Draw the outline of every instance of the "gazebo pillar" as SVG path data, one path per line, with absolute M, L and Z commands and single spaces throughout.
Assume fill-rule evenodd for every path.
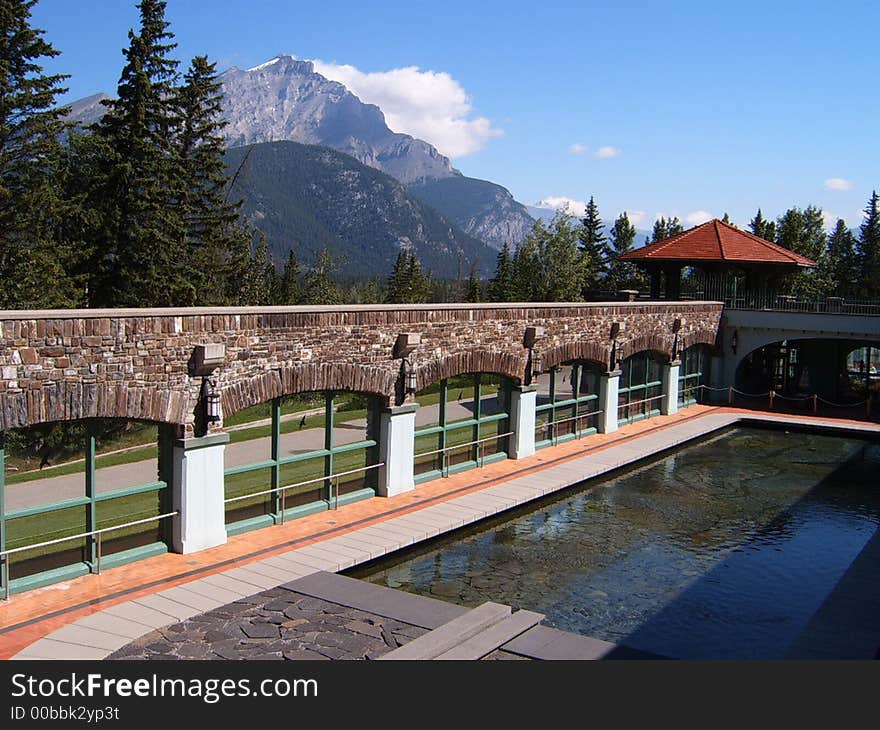
M 665 268 L 666 282 L 666 300 L 676 300 L 680 299 L 681 285 L 681 276 L 682 266 L 671 266 Z
M 650 276 L 650 298 L 654 300 L 660 299 L 661 287 L 661 272 L 659 268 L 652 267 L 648 269 Z

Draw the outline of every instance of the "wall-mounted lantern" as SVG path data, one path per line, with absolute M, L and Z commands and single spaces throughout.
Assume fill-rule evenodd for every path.
M 738 341 L 738 331 L 734 330 L 731 337 L 731 349 L 734 355 L 737 351 Z
M 678 359 L 679 347 L 680 347 L 679 336 L 679 332 L 681 331 L 683 322 L 681 318 L 676 318 L 673 322 L 672 329 L 674 337 L 671 355 L 671 359 L 674 361 Z
M 215 385 L 206 376 L 202 381 L 200 392 L 205 421 L 207 423 L 215 423 L 221 420 L 220 394 L 216 392 Z
M 543 372 L 543 359 L 540 353 L 534 352 L 534 347 L 538 340 L 544 336 L 545 332 L 545 328 L 540 326 L 530 326 L 525 329 L 523 340 L 523 345 L 528 351 L 528 371 L 526 375 L 526 384 L 530 384 L 535 377 Z
M 610 338 L 612 342 L 609 366 L 609 371 L 615 372 L 618 360 L 618 347 L 617 340 L 620 334 L 626 331 L 626 322 L 613 322 L 610 331 Z
M 410 361 L 410 356 L 421 343 L 421 337 L 420 333 L 399 333 L 396 339 L 392 354 L 393 359 L 403 359 L 404 389 L 407 395 L 416 393 L 418 383 L 416 370 L 414 364 Z

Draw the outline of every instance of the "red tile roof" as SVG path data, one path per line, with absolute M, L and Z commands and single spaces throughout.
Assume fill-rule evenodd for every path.
M 629 252 L 619 257 L 623 261 L 708 261 L 783 264 L 807 267 L 816 266 L 815 262 L 778 245 L 718 220 L 714 219 L 675 236 Z

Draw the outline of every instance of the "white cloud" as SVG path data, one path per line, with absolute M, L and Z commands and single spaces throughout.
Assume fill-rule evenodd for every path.
M 684 220 L 692 225 L 698 225 L 706 222 L 712 219 L 715 216 L 704 210 L 697 210 L 686 215 Z
M 584 154 L 589 150 L 586 146 L 580 143 L 575 143 L 569 146 L 569 152 L 573 155 L 580 155 Z
M 831 191 L 845 191 L 852 190 L 854 186 L 854 182 L 843 178 L 829 178 L 824 181 L 824 189 Z
M 537 207 L 550 208 L 558 210 L 562 209 L 574 216 L 581 217 L 585 214 L 586 205 L 585 201 L 570 198 L 563 196 L 551 196 L 543 199 L 537 203 Z
M 621 154 L 621 149 L 611 146 L 601 146 L 595 151 L 595 156 L 600 159 L 608 159 L 616 157 Z
M 364 102 L 377 105 L 384 113 L 389 128 L 428 141 L 442 153 L 453 158 L 463 157 L 484 147 L 491 138 L 503 135 L 503 130 L 493 127 L 492 122 L 484 117 L 471 117 L 472 109 L 471 100 L 460 83 L 445 72 L 423 71 L 414 66 L 378 72 L 364 72 L 351 65 L 343 65 L 314 60 L 315 71 L 343 84 Z
M 626 211 L 627 216 L 632 224 L 637 227 L 644 219 L 646 215 L 646 211 Z

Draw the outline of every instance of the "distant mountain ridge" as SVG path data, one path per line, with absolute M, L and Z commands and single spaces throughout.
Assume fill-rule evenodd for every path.
M 326 247 L 344 258 L 343 274 L 354 276 L 384 276 L 389 273 L 401 249 L 414 250 L 425 267 L 441 278 L 466 277 L 473 263 L 477 264 L 479 273 L 486 277 L 494 269 L 496 252 L 484 243 L 466 234 L 435 210 L 415 198 L 397 180 L 331 148 L 280 141 L 229 149 L 226 156 L 229 173 L 236 178 L 230 192 L 230 200 L 242 199 L 242 214 L 265 234 L 276 264 L 282 265 L 292 247 L 303 266 L 313 263 L 321 248 Z
M 380 107 L 364 103 L 342 85 L 315 72 L 312 62 L 298 60 L 290 56 L 279 56 L 249 70 L 231 68 L 218 76 L 224 90 L 223 117 L 227 123 L 224 132 L 229 148 L 267 142 L 286 141 L 329 147 L 349 155 L 362 164 L 381 170 L 411 188 L 416 197 L 435 208 L 465 233 L 499 250 L 506 241 L 515 244 L 527 235 L 534 222 L 526 209 L 502 186 L 486 181 L 465 177 L 428 142 L 389 130 Z M 73 102 L 69 118 L 83 125 L 98 121 L 105 110 L 100 102 L 106 95 L 98 94 Z
M 233 147 L 256 143 L 285 140 L 331 147 L 350 155 L 364 164 L 379 169 L 406 184 L 427 179 L 437 179 L 460 174 L 452 168 L 449 160 L 428 143 L 390 130 L 379 107 L 362 102 L 339 82 L 329 80 L 315 71 L 312 62 L 298 60 L 290 56 L 280 56 L 251 70 L 232 68 L 218 75 L 224 91 L 223 115 L 227 122 L 225 133 L 228 145 Z

